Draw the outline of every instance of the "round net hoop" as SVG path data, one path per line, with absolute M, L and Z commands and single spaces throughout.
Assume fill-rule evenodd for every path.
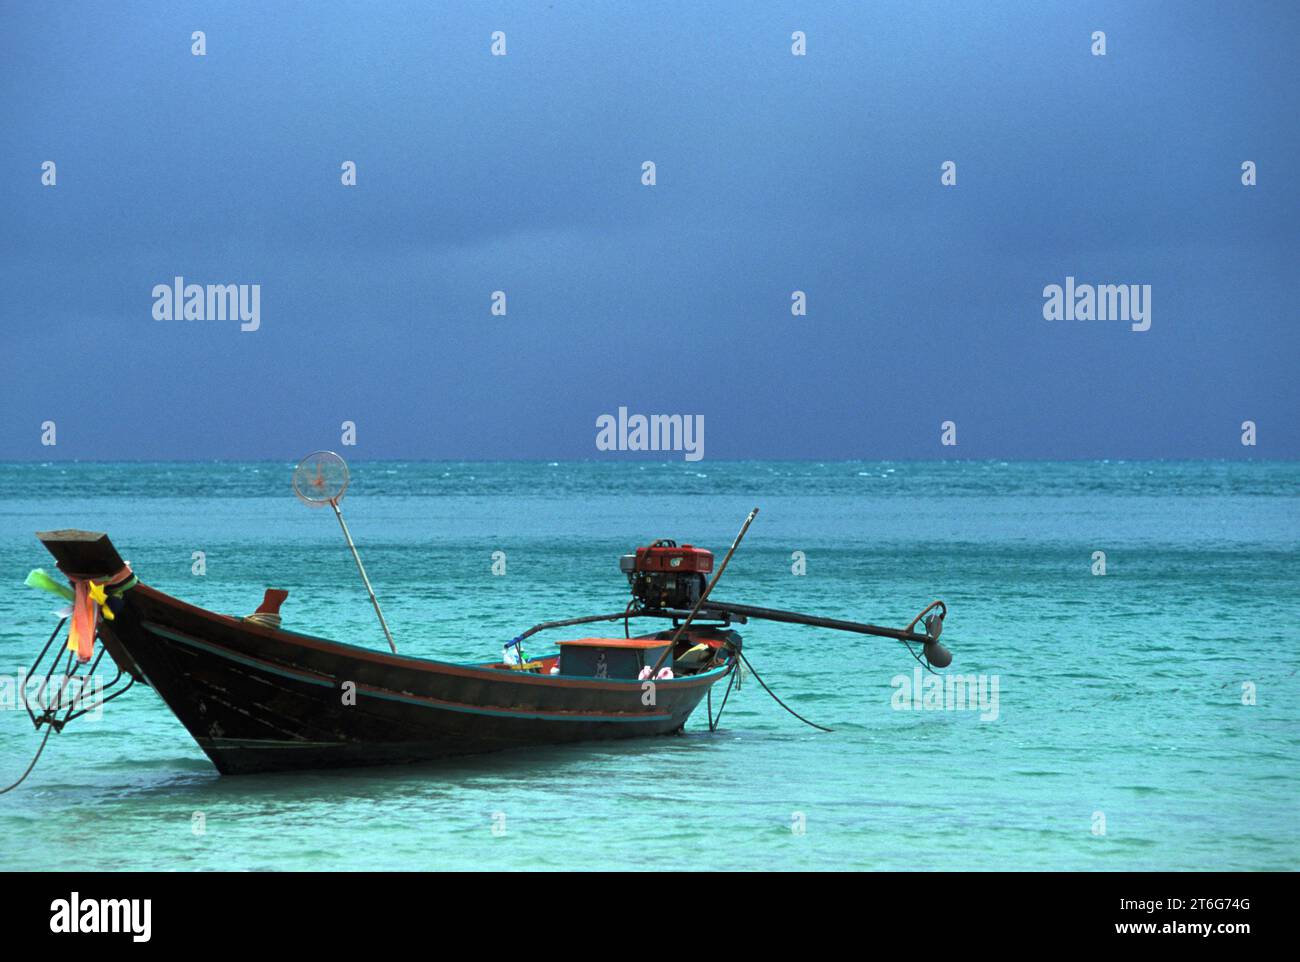
M 340 500 L 349 485 L 350 474 L 346 463 L 342 457 L 332 451 L 318 451 L 304 457 L 295 468 L 292 478 L 292 486 L 295 493 L 304 503 L 314 507 L 321 507 Z

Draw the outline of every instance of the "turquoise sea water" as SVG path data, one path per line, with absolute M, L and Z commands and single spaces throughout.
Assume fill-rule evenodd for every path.
M 671 869 L 1295 869 L 1300 866 L 1300 463 L 425 463 L 357 462 L 344 508 L 402 652 L 455 661 L 490 661 L 518 630 L 543 620 L 621 608 L 627 595 L 617 556 L 660 536 L 725 550 L 750 506 L 762 512 L 717 590 L 726 599 L 901 626 L 934 597 L 951 606 L 944 636 L 958 671 L 998 679 L 997 718 L 969 710 L 897 711 L 891 681 L 917 665 L 896 642 L 761 622 L 741 627 L 752 664 L 787 702 L 834 733 L 803 728 L 750 680 L 731 698 L 719 733 L 694 716 L 685 736 L 544 750 L 401 768 L 222 779 L 152 691 L 139 687 L 53 738 L 32 777 L 0 801 L 0 869 Z M 269 585 L 290 588 L 286 626 L 377 646 L 385 645 L 332 515 L 300 505 L 288 490 L 289 463 L 137 464 L 0 464 L 0 673 L 16 676 L 52 630 L 54 598 L 21 586 L 30 567 L 53 567 L 32 532 L 61 526 L 106 530 L 145 582 L 207 608 L 246 614 Z M 20 775 L 38 742 L 21 709 L 0 711 L 0 785 Z M 191 574 L 192 552 L 206 552 L 206 575 Z M 792 575 L 792 552 L 806 553 L 807 575 Z M 506 576 L 490 573 L 495 550 L 506 552 Z M 1092 575 L 1094 551 L 1106 552 L 1106 575 Z

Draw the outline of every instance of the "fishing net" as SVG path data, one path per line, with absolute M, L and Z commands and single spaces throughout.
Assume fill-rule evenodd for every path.
M 304 502 L 312 506 L 322 506 L 339 501 L 348 486 L 350 475 L 346 463 L 338 454 L 328 451 L 317 451 L 303 458 L 296 467 L 291 480 L 295 494 Z

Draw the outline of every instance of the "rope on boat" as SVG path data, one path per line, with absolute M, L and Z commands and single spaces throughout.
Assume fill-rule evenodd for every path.
M 42 753 L 51 733 L 56 730 L 55 726 L 50 724 L 31 762 L 21 777 L 15 782 L 7 787 L 0 790 L 0 795 L 7 793 L 18 787 L 30 774 Z M 35 664 L 34 669 L 44 659 L 45 655 L 67 621 L 67 617 L 63 617 L 59 621 L 43 649 Z M 58 660 L 57 655 L 51 668 L 51 673 L 57 665 Z M 47 673 L 46 685 L 50 679 Z M 24 706 L 26 706 L 26 699 L 24 695 Z M 42 684 L 42 691 L 46 687 Z
M 59 707 L 47 707 L 38 717 L 32 711 L 24 693 L 22 702 L 38 729 L 42 723 L 48 726 L 32 759 L 24 772 L 14 783 L 0 789 L 0 795 L 6 794 L 20 786 L 33 771 L 45 748 L 51 734 L 60 731 L 70 721 L 87 713 L 90 709 L 75 710 L 84 690 L 85 683 L 90 679 L 105 651 L 101 648 L 98 656 L 90 667 L 73 703 L 62 721 L 57 718 Z M 75 653 L 69 649 L 66 662 L 65 676 L 54 702 L 55 706 L 61 705 L 69 684 L 76 676 L 68 674 Z M 33 667 L 37 669 L 67 620 L 65 616 L 58 623 Z M 36 696 L 38 700 L 43 696 L 59 661 L 56 655 Z M 98 704 L 101 705 L 130 689 L 135 680 L 133 676 L 125 687 L 107 696 L 102 696 Z M 121 676 L 120 668 L 118 674 L 105 690 L 112 687 Z
M 707 691 L 707 709 L 709 720 L 709 732 L 715 732 L 720 721 L 739 669 L 735 667 L 730 674 L 727 688 L 716 718 L 713 715 L 711 705 L 711 695 L 712 685 Z
M 766 692 L 784 709 L 798 720 L 811 727 L 824 732 L 832 732 L 834 730 L 812 722 L 800 715 L 784 703 L 766 684 L 755 670 L 741 651 L 737 651 L 738 656 Z M 719 718 L 722 713 L 720 708 Z
M 768 694 L 776 701 L 779 706 L 803 723 L 818 730 L 830 733 L 832 729 L 813 723 L 797 713 L 783 702 L 766 684 L 754 669 L 740 649 L 736 649 L 736 655 Z M 716 718 L 712 713 L 711 696 L 711 686 L 707 693 L 707 708 L 710 732 L 716 731 L 720 721 L 734 683 L 740 678 L 741 671 L 740 666 L 736 665 L 730 675 L 727 687 Z
M 7 787 L 0 789 L 0 796 L 17 788 L 30 775 L 40 757 L 49 738 L 55 729 L 51 724 L 47 729 L 45 734 L 31 762 L 21 777 L 15 782 Z

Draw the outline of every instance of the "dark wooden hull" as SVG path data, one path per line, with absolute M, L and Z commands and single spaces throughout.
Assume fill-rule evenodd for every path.
M 142 584 L 125 593 L 117 619 L 100 624 L 100 637 L 115 661 L 154 688 L 222 774 L 415 762 L 535 746 L 666 734 L 679 731 L 710 688 L 732 669 L 729 664 L 706 673 L 657 683 L 652 705 L 643 704 L 643 684 L 635 680 L 603 680 L 541 675 L 487 667 L 456 665 L 390 654 L 280 630 L 196 608 Z

